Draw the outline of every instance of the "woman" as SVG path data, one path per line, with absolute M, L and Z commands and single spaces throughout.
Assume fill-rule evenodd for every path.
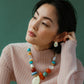
M 17 83 L 18 84 L 83 84 L 84 76 L 84 68 L 82 64 L 79 59 L 76 58 L 76 51 L 77 41 L 75 36 L 76 28 L 76 19 L 74 9 L 70 3 L 69 1 L 61 0 L 40 0 L 35 6 L 33 11 L 33 15 L 34 14 L 29 23 L 27 32 L 25 40 L 26 39 L 27 42 L 25 43 L 12 43 L 8 45 L 3 49 L 0 60 L 0 84 L 9 84 L 11 80 L 12 81 L 16 81 Z

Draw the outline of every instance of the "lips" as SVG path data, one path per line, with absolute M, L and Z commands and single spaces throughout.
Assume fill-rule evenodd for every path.
M 31 31 L 28 31 L 29 35 L 33 37 L 36 37 L 35 33 Z

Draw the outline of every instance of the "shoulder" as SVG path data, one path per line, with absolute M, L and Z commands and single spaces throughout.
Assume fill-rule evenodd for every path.
M 4 48 L 9 48 L 14 47 L 12 48 L 17 47 L 24 47 L 32 45 L 31 44 L 27 42 L 20 42 L 16 43 L 11 43 L 5 46 Z
M 8 44 L 3 48 L 2 52 L 6 52 L 5 53 L 7 52 L 8 53 L 13 50 L 18 50 L 19 48 L 19 50 L 23 49 L 28 48 L 31 44 L 27 42 L 19 42 L 17 43 L 12 43 Z
M 23 47 L 31 45 L 30 43 L 26 42 L 20 42 L 16 43 L 11 43 L 6 46 L 15 47 Z

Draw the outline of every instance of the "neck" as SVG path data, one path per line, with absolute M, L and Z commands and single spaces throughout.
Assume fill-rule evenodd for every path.
M 41 45 L 43 46 L 36 45 L 32 45 L 37 51 L 41 51 L 49 49 L 50 46 L 49 45 L 47 46 L 43 45 L 45 46 Z

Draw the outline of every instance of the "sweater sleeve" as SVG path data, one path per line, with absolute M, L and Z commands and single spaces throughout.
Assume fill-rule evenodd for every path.
M 60 69 L 57 79 L 57 84 L 76 84 L 74 79 L 72 75 L 76 72 L 77 72 L 77 62 L 76 53 L 76 49 L 77 43 L 75 41 L 69 40 L 67 41 L 66 42 L 61 44 L 62 48 L 61 53 L 61 58 Z
M 0 84 L 10 84 L 11 78 L 12 74 L 11 76 L 12 70 L 12 65 L 11 58 L 10 45 L 7 45 L 2 51 L 0 59 Z
M 83 84 L 84 80 L 84 67 L 80 61 L 81 60 L 77 59 L 77 72 L 72 75 L 70 79 L 70 83 L 72 79 L 73 80 L 75 81 L 75 84 Z M 71 82 L 70 84 L 72 84 Z

